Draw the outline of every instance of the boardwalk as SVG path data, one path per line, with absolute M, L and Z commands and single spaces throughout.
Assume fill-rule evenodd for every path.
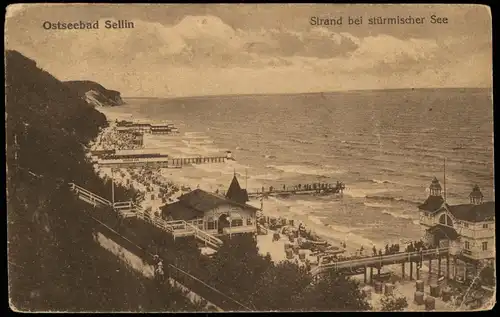
M 302 195 L 319 195 L 338 194 L 342 194 L 345 187 L 344 183 L 338 182 L 335 184 L 319 183 L 299 185 L 287 186 L 285 185 L 281 188 L 276 188 L 270 187 L 267 189 L 263 187 L 261 190 L 252 191 L 248 193 L 249 198 L 251 198 L 277 196 Z
M 180 168 L 194 164 L 224 163 L 228 160 L 235 160 L 226 156 L 201 157 L 175 158 L 170 158 L 166 156 L 162 157 L 156 157 L 130 158 L 123 158 L 119 156 L 111 156 L 109 157 L 97 159 L 96 162 L 102 167 L 120 167 L 125 168 L 129 167 L 134 168 L 140 167 L 153 168 Z
M 370 280 L 373 275 L 373 268 L 379 269 L 379 274 L 381 267 L 385 265 L 402 264 L 402 275 L 405 276 L 404 263 L 410 263 L 410 270 L 409 275 L 411 280 L 413 276 L 413 263 L 417 264 L 427 260 L 431 261 L 437 259 L 440 264 L 442 256 L 447 259 L 447 275 L 449 279 L 449 264 L 449 248 L 437 248 L 433 249 L 423 250 L 419 252 L 405 252 L 394 254 L 354 259 L 335 262 L 318 266 L 312 269 L 311 272 L 314 276 L 320 275 L 332 271 L 338 271 L 350 275 L 365 274 L 365 283 L 367 278 L 365 269 L 370 268 Z M 418 277 L 418 269 L 417 271 L 417 279 Z M 439 270 L 438 275 L 441 273 Z

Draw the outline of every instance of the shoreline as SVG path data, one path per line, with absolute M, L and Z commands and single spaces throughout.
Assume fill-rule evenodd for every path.
M 131 174 L 131 169 L 120 168 L 118 173 L 115 172 L 115 181 L 127 186 L 127 179 L 129 179 L 129 183 L 141 191 L 144 195 L 145 199 L 141 204 L 144 210 L 151 208 L 151 212 L 159 212 L 160 207 L 168 203 L 172 203 L 176 201 L 178 196 L 189 191 L 193 185 L 174 181 L 168 178 L 169 170 L 160 169 L 158 173 L 153 172 L 151 177 L 147 178 L 149 185 L 145 185 L 137 181 Z M 377 250 L 385 246 L 381 243 L 377 243 L 370 240 L 370 244 L 363 244 L 349 239 L 350 233 L 345 234 L 345 239 L 340 239 L 332 236 L 332 233 L 338 235 L 344 234 L 344 232 L 337 230 L 329 225 L 322 226 L 311 219 L 311 215 L 307 214 L 300 215 L 277 210 L 280 208 L 266 208 L 264 204 L 263 215 L 278 218 L 293 219 L 296 224 L 303 223 L 306 228 L 331 245 L 335 247 L 340 247 L 345 241 L 346 245 L 346 254 L 355 254 L 359 251 L 360 247 L 364 248 L 366 254 L 371 253 L 372 247 L 375 246 Z M 168 199 L 164 204 L 159 198 L 160 190 L 160 186 L 152 183 L 150 178 L 160 177 L 166 180 L 167 187 L 176 186 L 179 190 L 174 193 L 167 193 Z M 115 121 L 124 119 L 127 115 L 121 115 L 103 108 L 96 108 L 96 110 L 102 113 L 106 118 L 110 125 L 101 132 L 97 139 L 103 134 L 107 133 L 109 129 L 112 129 Z M 99 168 L 100 174 L 110 177 L 110 168 Z M 255 206 L 260 205 L 258 200 L 253 199 L 247 203 Z M 117 178 L 117 174 L 125 174 L 125 177 Z M 145 173 L 144 169 L 140 169 L 139 175 Z M 187 191 L 180 190 L 186 187 Z M 146 187 L 150 187 L 149 192 Z M 151 199 L 152 195 L 156 199 Z
M 191 190 L 190 184 L 183 184 L 169 179 L 168 170 L 160 169 L 156 171 L 147 171 L 147 169 L 135 169 L 119 168 L 120 177 L 114 177 L 115 181 L 127 186 L 131 185 L 144 194 L 144 200 L 140 204 L 146 212 L 160 212 L 160 208 L 167 203 L 172 203 L 176 201 L 178 196 Z M 263 216 L 293 220 L 296 228 L 300 222 L 307 227 L 311 232 L 334 247 L 339 247 L 342 243 L 346 242 L 345 255 L 348 256 L 358 254 L 359 249 L 362 245 L 364 250 L 363 256 L 371 255 L 373 245 L 379 250 L 385 246 L 381 243 L 362 244 L 358 241 L 349 240 L 350 232 L 343 232 L 325 224 L 322 228 L 312 217 L 321 218 L 307 213 L 301 214 L 286 212 L 276 207 L 266 208 L 262 211 Z M 272 241 L 272 232 L 270 229 L 267 235 L 258 235 L 259 254 L 265 255 L 268 251 L 271 255 L 273 262 L 277 263 L 283 260 L 295 262 L 299 265 L 304 265 L 304 262 L 299 260 L 298 254 L 294 254 L 292 259 L 286 259 L 285 246 L 288 238 L 282 234 L 279 243 Z M 401 265 L 388 265 L 383 267 L 382 273 L 391 272 L 397 287 L 394 292 L 396 296 L 401 295 L 407 298 L 410 308 L 416 310 L 423 311 L 424 307 L 415 307 L 412 296 L 414 281 L 405 280 L 401 279 Z M 95 108 L 105 116 L 110 126 L 102 130 L 96 140 L 113 128 L 115 120 L 122 120 L 126 116 L 121 116 L 111 111 Z M 427 263 L 423 263 L 420 272 L 420 279 L 425 281 L 426 287 L 433 277 L 429 280 Z M 372 293 L 372 306 L 376 308 L 381 295 Z M 363 275 L 355 275 L 349 277 L 360 282 L 361 286 L 368 287 L 363 282 Z M 101 177 L 109 177 L 108 168 L 98 168 Z M 344 240 L 334 237 L 328 233 L 332 231 L 345 236 Z M 310 257 L 309 250 L 301 249 L 300 253 L 306 253 L 306 259 L 310 260 L 316 256 Z M 256 206 L 260 202 L 254 199 L 248 203 Z M 166 194 L 159 189 L 167 187 L 167 200 L 164 200 Z M 160 178 L 165 181 L 161 184 L 154 183 Z M 445 310 L 456 307 L 447 304 Z M 432 270 L 436 273 L 435 264 Z
M 337 221 L 333 218 L 335 213 L 325 213 L 323 208 L 317 212 L 299 202 L 300 198 L 296 198 L 291 203 L 279 200 L 271 202 L 272 208 L 264 208 L 264 214 L 271 216 L 275 214 L 299 221 L 301 221 L 323 238 L 334 245 L 338 245 L 345 240 L 348 245 L 357 248 L 371 249 L 374 245 L 378 248 L 383 246 L 387 243 L 400 243 L 399 239 L 392 239 L 387 242 L 385 238 L 379 237 L 379 233 L 370 231 L 371 235 L 367 237 L 359 228 L 352 228 L 343 221 Z M 243 160 L 234 162 L 226 162 L 222 164 L 206 164 L 183 170 L 166 169 L 162 171 L 163 176 L 171 180 L 177 185 L 201 189 L 212 192 L 218 190 L 223 192 L 227 189 L 234 170 L 260 168 L 254 166 L 250 166 Z M 181 131 L 181 135 L 174 138 L 158 136 L 158 137 L 145 136 L 144 143 L 147 148 L 168 147 L 168 154 L 175 156 L 188 156 L 184 151 L 191 152 L 194 148 L 203 151 L 203 147 L 184 146 L 191 141 L 191 134 L 203 133 L 189 130 L 189 132 Z M 126 109 L 115 108 L 101 108 L 97 110 L 105 115 L 108 121 L 121 120 L 131 120 L 130 114 L 123 114 Z M 248 182 L 249 188 L 259 189 L 267 182 L 257 177 L 249 177 Z M 347 190 L 344 194 L 348 200 L 359 200 L 353 203 L 363 204 L 357 191 L 352 193 Z M 416 234 L 416 229 L 412 229 L 411 234 L 405 236 L 405 240 L 414 240 L 421 237 Z M 256 202 L 252 199 L 249 204 L 260 207 L 260 203 Z M 139 115 L 140 120 L 147 120 L 147 115 Z M 396 222 L 403 218 L 395 214 Z M 255 175 L 268 175 L 257 171 Z M 206 175 L 202 179 L 198 179 L 198 175 Z M 304 174 L 305 178 L 310 178 L 311 174 Z M 136 112 L 132 103 L 132 113 Z M 318 205 L 327 204 L 323 200 Z M 381 210 L 375 213 L 388 213 Z M 236 146 L 235 156 L 239 153 Z M 243 152 L 238 154 L 244 158 Z M 363 192 L 372 193 L 364 189 Z M 305 211 L 299 213 L 301 208 Z M 321 218 L 328 219 L 324 222 Z M 242 177 L 243 173 L 237 173 Z M 281 173 L 278 169 L 276 173 Z M 330 206 L 327 208 L 336 208 Z

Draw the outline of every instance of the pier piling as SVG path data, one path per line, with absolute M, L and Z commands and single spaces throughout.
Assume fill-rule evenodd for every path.
M 413 263 L 414 262 L 410 261 L 410 270 L 409 274 L 410 273 L 409 275 L 410 281 L 413 280 Z
M 439 256 L 438 259 L 438 278 L 440 277 L 441 273 L 441 256 Z
M 405 262 L 403 262 L 402 265 L 402 277 L 404 280 L 405 276 Z
M 373 267 L 370 267 L 370 284 L 373 284 Z
M 450 278 L 450 268 L 449 263 L 450 265 L 450 258 L 448 254 L 446 257 L 446 277 L 448 281 Z
M 365 265 L 364 270 L 364 284 L 367 284 L 367 268 Z
M 453 257 L 453 265 L 454 271 L 453 276 L 454 280 L 456 280 L 457 272 L 457 261 L 456 257 Z

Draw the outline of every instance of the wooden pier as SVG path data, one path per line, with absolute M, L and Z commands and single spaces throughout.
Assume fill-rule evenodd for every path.
M 214 157 L 201 157 L 179 158 L 173 158 L 169 160 L 169 165 L 172 166 L 180 166 L 194 164 L 220 163 L 223 163 L 227 161 L 225 160 L 232 160 L 226 156 L 216 156 Z
M 450 262 L 450 255 L 449 248 L 436 248 L 414 252 L 405 252 L 387 255 L 381 255 L 334 262 L 316 266 L 311 271 L 314 277 L 330 272 L 335 271 L 345 275 L 353 275 L 364 274 L 364 281 L 367 282 L 368 276 L 368 268 L 370 271 L 369 277 L 372 282 L 374 268 L 378 270 L 377 275 L 380 275 L 381 268 L 385 265 L 401 264 L 403 279 L 405 276 L 405 264 L 410 263 L 409 279 L 413 281 L 413 266 L 415 266 L 416 279 L 420 279 L 418 266 L 428 259 L 429 263 L 429 273 L 431 273 L 431 264 L 433 260 L 437 260 L 439 264 L 438 267 L 438 276 L 441 275 L 441 264 L 442 258 L 446 258 L 446 276 L 449 280 L 450 274 L 449 266 Z
M 181 168 L 184 166 L 188 166 L 192 164 L 224 163 L 228 160 L 233 160 L 225 156 L 216 156 L 214 157 L 200 157 L 178 158 L 159 159 L 156 161 L 152 158 L 148 158 L 147 160 L 135 159 L 120 160 L 115 158 L 107 160 L 108 159 L 102 159 L 98 161 L 98 164 L 103 167 L 120 167 L 125 168 L 129 167 L 134 168 L 134 167 L 155 168 Z
M 263 187 L 259 190 L 248 193 L 249 198 L 277 196 L 304 195 L 315 195 L 342 194 L 345 187 L 344 183 L 338 182 L 335 184 L 324 183 L 302 184 L 290 186 L 283 185 L 283 187 L 279 188 L 270 187 L 267 189 Z

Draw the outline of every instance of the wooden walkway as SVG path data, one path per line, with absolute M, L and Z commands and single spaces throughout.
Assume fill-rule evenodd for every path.
M 383 265 L 403 264 L 402 269 L 403 277 L 404 275 L 404 264 L 408 262 L 410 265 L 410 280 L 413 275 L 413 263 L 420 263 L 426 260 L 432 261 L 432 260 L 437 259 L 440 263 L 443 256 L 449 259 L 449 248 L 437 248 L 433 249 L 423 250 L 419 252 L 405 252 L 394 254 L 354 259 L 334 262 L 317 266 L 312 269 L 311 272 L 314 276 L 320 275 L 332 271 L 342 272 L 349 275 L 349 271 L 354 275 L 365 273 L 365 280 L 366 278 L 366 269 L 370 268 L 371 272 L 370 275 L 373 276 L 373 268 L 380 270 Z M 449 260 L 447 260 L 447 274 L 449 274 Z
M 194 164 L 223 163 L 229 160 L 235 160 L 226 156 L 203 157 L 199 157 L 177 158 L 170 158 L 166 159 L 158 158 L 156 161 L 154 157 L 146 159 L 148 160 L 134 159 L 120 159 L 119 157 L 106 159 L 102 158 L 97 161 L 100 166 L 105 167 L 118 167 L 126 168 L 130 167 L 132 168 L 136 167 L 155 168 L 180 168 Z
M 217 249 L 223 244 L 222 240 L 202 230 L 202 219 L 197 219 L 187 222 L 183 220 L 166 221 L 160 217 L 147 215 L 140 206 L 138 206 L 131 202 L 117 202 L 113 204 L 108 200 L 97 195 L 74 183 L 70 183 L 70 189 L 77 194 L 79 199 L 95 207 L 106 207 L 111 208 L 123 218 L 136 217 L 150 223 L 173 236 L 174 239 L 178 237 L 193 236 L 207 246 Z
M 252 191 L 248 193 L 249 198 L 266 197 L 284 196 L 297 195 L 319 195 L 338 194 L 342 194 L 345 187 L 342 183 L 335 186 L 331 184 L 308 184 L 305 186 L 285 186 L 285 189 L 281 189 L 269 188 L 267 191 L 264 187 L 262 190 Z

